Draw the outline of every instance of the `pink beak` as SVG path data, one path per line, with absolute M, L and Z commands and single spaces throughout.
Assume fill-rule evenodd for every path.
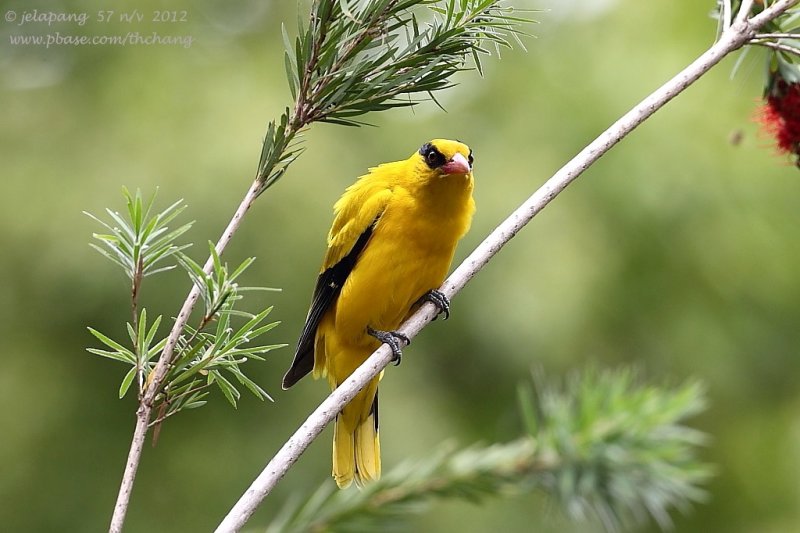
M 468 161 L 462 154 L 457 152 L 452 158 L 451 160 L 441 167 L 443 172 L 446 174 L 465 174 L 469 173 L 471 169 Z

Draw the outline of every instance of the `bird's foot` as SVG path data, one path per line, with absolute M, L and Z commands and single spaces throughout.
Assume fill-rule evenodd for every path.
M 376 330 L 368 326 L 367 330 L 368 334 L 374 337 L 383 343 L 388 345 L 391 349 L 393 355 L 392 360 L 395 366 L 400 364 L 402 356 L 402 348 L 400 343 L 401 341 L 408 345 L 410 344 L 410 339 L 403 333 L 396 331 L 388 331 Z
M 439 311 L 437 315 L 434 319 L 438 318 L 438 314 L 444 313 L 444 320 L 448 319 L 450 315 L 450 301 L 444 293 L 436 289 L 432 289 L 426 293 L 420 298 L 420 302 L 430 301 L 437 307 Z

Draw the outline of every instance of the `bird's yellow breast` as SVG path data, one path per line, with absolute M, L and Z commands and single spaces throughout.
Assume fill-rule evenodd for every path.
M 344 285 L 333 310 L 335 335 L 343 342 L 377 347 L 377 341 L 366 334 L 367 326 L 386 331 L 397 329 L 416 301 L 429 290 L 439 287 L 445 278 L 458 241 L 468 229 L 474 208 L 472 197 L 473 182 L 471 174 L 442 176 L 429 179 L 416 175 L 415 161 L 406 161 L 377 168 L 369 178 L 382 184 L 391 194 L 369 241 Z

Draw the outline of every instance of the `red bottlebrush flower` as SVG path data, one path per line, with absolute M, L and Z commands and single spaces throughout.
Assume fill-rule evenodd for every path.
M 787 82 L 777 72 L 773 74 L 770 87 L 765 96 L 765 102 L 760 111 L 758 118 L 764 130 L 776 140 L 779 151 L 800 157 L 800 84 Z

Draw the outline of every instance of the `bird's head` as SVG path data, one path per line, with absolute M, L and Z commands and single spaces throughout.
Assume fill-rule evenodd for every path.
M 427 171 L 439 176 L 454 175 L 466 176 L 471 174 L 473 162 L 472 150 L 466 145 L 458 141 L 442 139 L 435 139 L 423 145 L 413 157 L 418 158 L 424 164 L 423 168 Z

